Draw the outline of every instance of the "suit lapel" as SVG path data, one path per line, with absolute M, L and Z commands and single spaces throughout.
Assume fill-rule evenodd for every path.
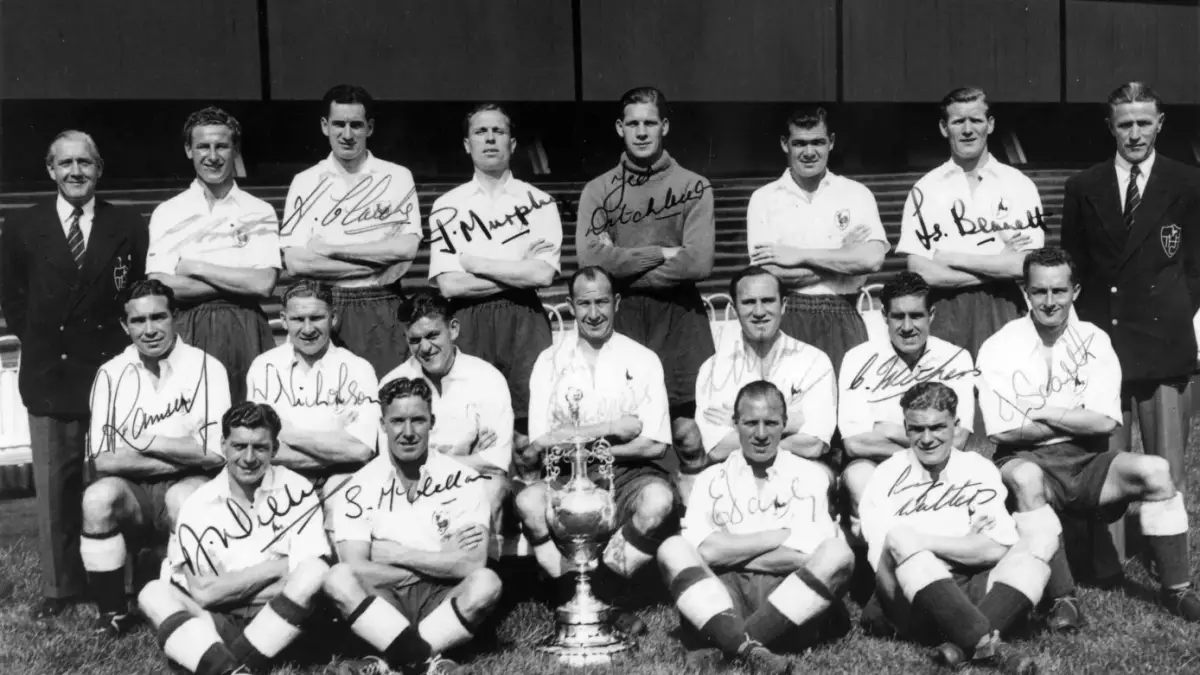
M 1162 216 L 1181 193 L 1176 188 L 1175 174 L 1169 164 L 1160 156 L 1156 161 L 1148 179 L 1142 201 L 1134 213 L 1134 222 L 1122 252 L 1120 265 L 1124 265 L 1147 237 L 1160 231 Z
M 1090 189 L 1090 198 L 1101 221 L 1104 229 L 1113 241 L 1116 248 L 1122 248 L 1128 237 L 1129 233 L 1126 229 L 1124 223 L 1115 166 L 1110 162 L 1100 179 L 1094 182 Z
M 65 280 L 74 280 L 78 270 L 68 245 L 66 236 L 59 218 L 55 202 L 51 200 L 48 204 L 32 207 L 42 211 L 32 220 L 34 227 L 31 236 L 35 243 L 33 247 L 39 259 L 31 262 L 45 262 L 63 272 Z
M 81 286 L 88 286 L 102 273 L 108 269 L 108 264 L 117 249 L 125 238 L 119 227 L 110 218 L 110 208 L 107 203 L 97 202 L 91 233 L 84 256 L 81 274 Z

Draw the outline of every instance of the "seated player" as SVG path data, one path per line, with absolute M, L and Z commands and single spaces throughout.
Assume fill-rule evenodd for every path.
M 868 632 L 922 642 L 948 640 L 930 653 L 937 664 L 953 667 L 968 661 L 1020 675 L 1036 673 L 1037 663 L 1002 644 L 999 636 L 1040 601 L 1049 574 L 1049 561 L 1057 549 L 1061 526 L 1049 507 L 1010 516 L 1005 505 L 1007 494 L 996 467 L 981 455 L 954 449 L 958 396 L 949 386 L 936 382 L 922 382 L 910 388 L 900 400 L 910 447 L 882 462 L 874 472 L 860 507 L 862 530 L 868 545 L 868 558 L 876 573 L 876 595 L 864 610 L 862 621 Z
M 218 422 L 231 403 L 226 370 L 216 359 L 183 342 L 174 331 L 175 306 L 173 289 L 156 280 L 143 280 L 132 283 L 124 296 L 122 326 L 133 344 L 100 367 L 91 392 L 88 455 L 98 479 L 86 488 L 82 501 L 83 526 L 80 553 L 88 578 L 89 592 L 100 612 L 97 629 L 118 636 L 132 624 L 125 593 L 126 562 L 136 559 L 141 550 L 166 543 L 181 505 L 223 462 Z
M 371 658 L 378 672 L 390 672 L 384 665 L 432 675 L 446 675 L 460 668 L 441 654 L 467 642 L 498 601 L 502 592 L 500 578 L 486 567 L 490 520 L 485 485 L 490 479 L 454 457 L 428 450 L 431 428 L 439 423 L 433 411 L 433 391 L 424 379 L 401 378 L 384 384 L 380 393 L 383 427 L 389 449 L 355 474 L 344 498 L 336 503 L 334 536 L 340 561 L 328 574 L 324 589 L 345 618 L 351 630 L 383 655 Z
M 842 473 L 842 485 L 851 506 L 851 517 L 856 519 L 859 502 L 878 463 L 910 447 L 899 402 L 903 393 L 914 384 L 929 381 L 944 382 L 954 390 L 959 400 L 957 415 L 960 426 L 955 430 L 954 447 L 964 449 L 974 421 L 976 372 L 970 353 L 930 334 L 930 326 L 936 316 L 931 305 L 929 284 L 919 275 L 905 270 L 884 285 L 881 292 L 882 310 L 888 329 L 887 339 L 872 340 L 851 348 L 846 355 L 839 375 L 838 424 L 848 462 Z
M 653 559 L 663 539 L 677 529 L 677 499 L 668 472 L 655 461 L 663 458 L 672 439 L 667 394 L 661 362 L 652 350 L 615 331 L 613 320 L 621 297 L 615 294 L 612 277 L 601 267 L 580 268 L 572 277 L 568 288 L 579 335 L 541 352 L 535 364 L 531 380 L 529 464 L 539 460 L 552 446 L 576 435 L 608 439 L 614 459 L 612 485 L 602 485 L 613 492 L 618 528 L 604 549 L 603 562 L 592 576 L 594 590 L 604 602 L 615 602 L 619 591 L 638 570 Z M 569 598 L 576 582 L 551 537 L 546 518 L 548 486 L 541 480 L 528 486 L 516 497 L 517 509 L 541 567 L 558 582 L 560 592 Z M 647 626 L 633 615 L 618 611 L 613 625 L 627 633 L 644 633 Z M 597 464 L 592 464 L 593 480 L 599 479 Z M 569 479 L 569 470 L 561 479 Z
M 428 384 L 433 396 L 433 410 L 438 422 L 430 432 L 429 450 L 452 456 L 490 479 L 479 484 L 486 493 L 494 519 L 511 490 L 508 475 L 511 467 L 514 418 L 509 385 L 498 369 L 482 359 L 466 353 L 457 347 L 460 327 L 452 303 L 436 291 L 420 291 L 412 295 L 402 309 L 407 328 L 409 359 L 382 377 L 380 387 L 398 378 L 421 379 Z
M 1107 335 L 1098 327 L 1073 316 L 1072 306 L 1080 291 L 1074 261 L 1059 248 L 1030 251 L 1024 262 L 1025 291 L 1031 308 L 1028 316 L 1011 321 L 982 345 L 979 356 L 981 407 L 989 436 L 998 446 L 995 456 L 1007 487 L 1013 492 L 1018 512 L 1028 512 L 1048 505 L 1057 511 L 1112 522 L 1122 517 L 1133 503 L 1162 587 L 1160 600 L 1167 610 L 1190 621 L 1200 621 L 1200 599 L 1191 584 L 1187 545 L 1188 519 L 1182 495 L 1177 491 L 1166 460 L 1157 456 L 1108 450 L 1109 437 L 1121 422 L 1121 366 Z M 1083 621 L 1066 555 L 1061 550 L 1054 560 L 1046 597 L 1054 602 L 1046 623 L 1053 631 L 1075 631 Z
M 248 400 L 271 405 L 282 421 L 274 463 L 298 472 L 313 483 L 321 492 L 326 515 L 349 475 L 374 457 L 378 432 L 376 374 L 368 361 L 333 343 L 330 339 L 338 324 L 334 311 L 333 290 L 324 283 L 306 280 L 294 283 L 283 294 L 282 317 L 288 332 L 288 341 L 256 357 L 250 368 L 247 382 Z M 333 524 L 326 518 L 326 528 Z
M 790 673 L 789 659 L 775 652 L 801 650 L 832 631 L 831 617 L 847 618 L 841 600 L 854 566 L 854 556 L 832 518 L 829 501 L 829 474 L 820 464 L 779 450 L 788 415 L 783 393 L 768 381 L 755 381 L 739 389 L 735 402 L 735 419 L 740 446 L 722 462 L 705 470 L 698 478 L 683 524 L 683 534 L 666 540 L 657 554 L 664 578 L 681 614 L 728 657 L 748 664 L 755 673 Z
M 743 385 L 765 379 L 784 392 L 788 409 L 788 424 L 780 444 L 780 450 L 808 459 L 818 459 L 826 454 L 836 425 L 837 383 L 830 359 L 823 352 L 782 332 L 780 328 L 783 311 L 782 287 L 779 278 L 762 267 L 750 266 L 736 273 L 730 283 L 730 292 L 741 330 L 735 339 L 722 341 L 721 348 L 702 365 L 696 384 L 697 422 L 706 455 L 684 458 L 684 471 L 694 473 L 713 463 L 721 461 L 740 448 L 739 436 L 733 420 L 734 400 Z
M 270 662 L 300 635 L 329 567 L 323 559 L 331 554 L 322 524 L 322 511 L 312 483 L 285 467 L 271 465 L 279 446 L 280 419 L 269 405 L 243 402 L 229 409 L 220 421 L 227 468 L 192 494 L 181 509 L 161 579 L 149 583 L 138 596 L 140 609 L 157 630 L 159 644 L 168 658 L 196 675 L 221 675 L 240 667 L 255 672 L 268 672 Z

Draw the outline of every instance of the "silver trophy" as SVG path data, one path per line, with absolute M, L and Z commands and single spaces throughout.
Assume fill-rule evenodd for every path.
M 544 459 L 549 496 L 546 515 L 549 527 L 569 569 L 579 573 L 574 596 L 556 610 L 556 636 L 541 650 L 559 657 L 560 662 L 575 666 L 610 662 L 613 656 L 634 646 L 610 627 L 611 608 L 594 596 L 588 576 L 597 567 L 605 546 L 616 529 L 615 506 L 611 493 L 597 485 L 588 476 L 588 460 L 598 461 L 600 478 L 612 484 L 613 459 L 609 443 L 603 438 L 576 436 L 548 450 Z M 584 397 L 582 391 L 572 388 L 566 397 L 574 428 L 580 427 L 579 401 Z M 560 463 L 565 459 L 571 463 L 571 478 L 560 490 L 554 487 L 560 473 Z

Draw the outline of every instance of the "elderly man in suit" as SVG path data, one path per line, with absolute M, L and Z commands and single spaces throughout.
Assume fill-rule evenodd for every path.
M 38 615 L 55 615 L 81 596 L 86 585 L 79 553 L 86 438 L 89 410 L 89 389 L 99 366 L 123 350 L 128 342 L 118 320 L 122 314 L 119 293 L 132 281 L 143 276 L 148 242 L 146 226 L 135 213 L 115 207 L 94 196 L 104 165 L 94 140 L 82 131 L 68 130 L 55 137 L 46 157 L 47 172 L 57 185 L 57 199 L 8 216 L 0 234 L 0 306 L 9 328 L 21 340 L 22 364 L 18 386 L 29 416 L 37 506 L 44 601 Z
M 1117 88 L 1108 98 L 1108 127 L 1116 141 L 1116 156 L 1071 178 L 1066 185 L 1061 244 L 1077 263 L 1082 292 L 1075 306 L 1080 319 L 1103 327 L 1110 336 L 1124 374 L 1121 393 L 1124 423 L 1113 437 L 1114 449 L 1130 449 L 1132 418 L 1137 415 L 1145 451 L 1168 459 L 1172 477 L 1182 491 L 1186 487 L 1183 461 L 1191 409 L 1188 384 L 1195 366 L 1196 345 L 1192 319 L 1200 305 L 1200 172 L 1155 153 L 1155 141 L 1164 121 L 1159 95 L 1138 81 Z

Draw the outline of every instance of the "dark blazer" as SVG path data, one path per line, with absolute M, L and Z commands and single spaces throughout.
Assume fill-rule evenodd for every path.
M 89 415 L 89 392 L 98 367 L 128 346 L 129 339 L 118 322 L 123 310 L 118 298 L 119 291 L 144 276 L 148 239 L 148 225 L 137 212 L 98 200 L 81 270 L 76 267 L 53 200 L 9 213 L 0 231 L 0 306 L 9 328 L 21 340 L 20 394 L 30 414 L 77 419 Z
M 1162 381 L 1191 376 L 1196 364 L 1197 347 L 1192 319 L 1200 305 L 1200 172 L 1157 154 L 1131 229 L 1125 228 L 1114 160 L 1110 160 L 1075 175 L 1066 183 L 1061 244 L 1077 263 L 1082 292 L 1075 306 L 1080 319 L 1091 322 L 1107 331 L 1122 365 L 1123 381 Z

